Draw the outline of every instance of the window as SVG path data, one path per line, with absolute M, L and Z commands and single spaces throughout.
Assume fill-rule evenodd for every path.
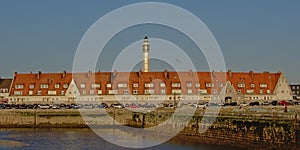
M 206 94 L 207 92 L 206 88 L 205 90 L 198 90 L 198 94 Z
M 118 83 L 117 86 L 119 88 L 127 88 L 127 83 Z
M 138 90 L 134 89 L 136 90 L 133 90 L 133 94 L 138 94 Z
M 63 87 L 63 88 L 67 89 L 65 88 L 68 88 L 68 84 L 64 84 Z
M 240 88 L 238 91 L 239 95 L 241 92 Z
M 186 86 L 188 87 L 192 87 L 192 83 L 191 82 L 187 82 Z
M 170 86 L 175 87 L 180 87 L 181 86 L 180 83 L 172 83 L 172 85 Z
M 206 87 L 214 87 L 214 83 L 206 83 Z
M 109 88 L 113 87 L 112 86 L 111 83 L 107 83 L 106 87 Z
M 60 85 L 59 84 L 55 84 L 55 87 L 56 89 L 60 87 Z
M 161 89 L 163 90 L 160 90 L 160 94 L 166 94 L 166 90 L 165 89 Z
M 14 95 L 22 95 L 23 93 L 23 91 L 14 91 Z
M 30 84 L 29 87 L 29 89 L 34 89 L 34 84 Z
M 188 89 L 187 92 L 189 94 L 193 94 L 193 90 L 192 89 Z
M 144 89 L 144 94 L 154 94 L 154 90 L 152 89 L 146 89 L 145 91 Z
M 243 83 L 238 83 L 238 87 L 241 88 L 245 87 L 245 84 Z
M 37 95 L 41 95 L 42 93 L 39 89 L 37 92 Z
M 181 90 L 177 89 L 172 89 L 172 94 L 181 94 Z
M 254 90 L 247 90 L 248 95 L 249 94 L 253 94 L 254 92 Z
M 267 86 L 267 84 L 260 84 L 261 89 L 262 88 L 266 88 Z
M 129 94 L 129 90 L 124 90 L 124 94 Z
M 255 87 L 255 84 L 251 83 L 253 84 L 250 84 L 250 87 L 253 88 Z
M 85 83 L 81 83 L 80 86 L 80 88 L 85 88 L 86 86 L 86 84 Z
M 85 95 L 86 95 L 86 90 L 82 90 L 82 94 Z
M 154 84 L 152 83 L 145 83 L 145 87 L 154 87 Z
M 160 83 L 160 87 L 166 87 L 165 83 Z
M 263 90 L 260 90 L 260 94 L 263 94 Z
M 48 95 L 56 95 L 56 91 L 48 91 Z
M 223 83 L 218 83 L 219 88 L 220 87 L 223 87 L 224 86 Z
M 24 87 L 24 85 L 22 84 L 18 84 L 20 85 L 15 85 L 15 89 L 23 89 Z
M 271 93 L 270 90 L 267 90 L 267 94 L 270 94 Z
M 98 92 L 98 95 L 102 95 L 102 90 L 98 90 L 97 94 Z
M 217 90 L 215 89 L 213 89 L 212 92 L 213 94 L 217 94 Z
M 138 87 L 138 83 L 133 83 L 133 87 L 137 88 Z
M 93 95 L 94 95 L 94 90 L 90 90 L 90 94 Z
M 8 89 L 0 89 L 0 93 L 8 93 Z
M 200 83 L 195 83 L 195 87 L 199 88 L 200 87 Z
M 100 88 L 101 85 L 100 84 L 96 84 L 95 83 L 91 84 L 91 87 L 94 88 Z
M 109 90 L 109 94 L 118 94 L 118 90 Z
M 29 91 L 29 95 L 33 95 L 33 91 Z
M 65 91 L 62 90 L 61 93 L 61 95 L 65 95 Z
M 45 89 L 48 88 L 48 84 L 41 84 L 40 87 L 41 89 Z

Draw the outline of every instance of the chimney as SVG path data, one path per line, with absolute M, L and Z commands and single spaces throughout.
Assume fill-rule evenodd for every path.
M 91 75 L 91 71 L 88 71 L 87 77 L 89 78 Z
M 232 71 L 230 70 L 228 70 L 228 74 L 231 79 L 232 77 Z
M 14 72 L 15 77 L 17 74 L 17 72 Z
M 251 71 L 250 69 L 249 74 L 252 80 L 254 77 L 254 75 L 252 69 Z
M 113 76 L 114 78 L 117 74 L 117 70 L 114 70 L 113 72 Z
M 212 70 L 212 76 L 215 77 L 215 70 Z
M 193 76 L 193 73 L 191 68 L 189 71 L 190 76 Z
M 142 75 L 142 70 L 140 69 L 138 73 L 138 76 L 141 77 Z
M 168 72 L 166 68 L 164 71 L 164 77 L 167 78 L 168 78 Z
M 65 78 L 66 76 L 66 70 L 64 70 L 62 74 L 62 77 Z
M 41 73 L 41 71 L 38 71 L 37 78 L 38 79 L 40 79 Z

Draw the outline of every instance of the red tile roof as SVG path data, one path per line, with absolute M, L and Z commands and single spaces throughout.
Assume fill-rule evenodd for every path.
M 47 91 L 57 91 L 58 96 L 62 90 L 67 91 L 63 88 L 63 84 L 70 84 L 73 78 L 81 94 L 84 89 L 88 95 L 90 90 L 94 90 L 96 95 L 98 89 L 93 89 L 91 85 L 92 83 L 101 84 L 100 88 L 103 94 L 108 94 L 109 89 L 118 89 L 122 94 L 125 89 L 128 89 L 131 94 L 133 89 L 138 89 L 139 94 L 144 94 L 144 89 L 154 89 L 156 94 L 160 94 L 160 89 L 159 82 L 165 82 L 166 86 L 166 94 L 172 94 L 172 89 L 181 89 L 183 94 L 187 94 L 187 89 L 192 89 L 194 93 L 198 93 L 198 89 L 194 84 L 200 82 L 200 89 L 207 89 L 208 93 L 212 92 L 212 87 L 206 87 L 206 83 L 214 83 L 215 87 L 213 87 L 219 91 L 222 89 L 218 86 L 218 83 L 222 83 L 225 87 L 226 81 L 230 81 L 236 90 L 240 89 L 242 93 L 246 93 L 246 90 L 254 89 L 254 93 L 259 94 L 261 89 L 263 89 L 265 95 L 267 90 L 271 90 L 271 94 L 274 90 L 281 73 L 271 73 L 265 72 L 261 73 L 245 72 L 114 72 L 87 72 L 85 73 L 47 73 L 25 74 L 15 74 L 11 88 L 10 95 L 14 95 L 14 91 L 23 91 L 23 95 L 27 96 L 29 92 L 29 85 L 34 84 L 33 94 L 36 95 L 37 91 L 41 90 L 43 95 L 48 95 Z M 152 88 L 144 88 L 145 83 L 149 83 L 153 81 L 154 87 Z M 117 83 L 127 83 L 127 88 L 118 88 Z M 171 88 L 172 83 L 181 83 L 181 88 Z M 41 89 L 40 84 L 48 84 L 48 89 Z M 24 85 L 24 89 L 16 89 L 15 85 Z M 244 88 L 239 88 L 238 85 L 240 83 L 246 84 Z M 261 88 L 259 84 L 267 84 L 267 88 Z M 112 88 L 107 88 L 106 83 L 112 83 Z M 192 83 L 192 87 L 186 87 L 187 83 Z M 83 83 L 86 85 L 83 89 L 79 85 Z M 133 83 L 138 83 L 138 87 L 133 87 Z M 59 88 L 55 89 L 55 84 L 60 84 Z M 249 85 L 253 83 L 255 87 Z

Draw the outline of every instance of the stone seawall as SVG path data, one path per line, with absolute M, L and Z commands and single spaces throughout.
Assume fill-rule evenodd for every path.
M 9 110 L 0 110 L 0 128 L 11 128 L 28 127 L 41 128 L 45 127 L 76 128 L 101 125 L 123 125 L 146 128 L 155 126 L 164 122 L 168 127 L 170 133 L 174 128 L 181 127 L 185 128 L 172 140 L 189 141 L 193 141 L 197 143 L 234 146 L 245 149 L 300 149 L 300 130 L 298 117 L 293 113 L 286 114 L 280 113 L 257 113 L 259 114 L 251 113 L 250 115 L 246 113 L 229 113 L 223 112 L 215 119 L 208 114 L 204 119 L 203 114 L 203 110 L 199 110 L 193 115 L 188 123 L 182 123 L 178 120 L 188 117 L 180 114 L 173 116 L 174 110 L 170 109 L 161 109 L 150 112 L 135 112 L 125 109 L 102 109 L 72 110 L 62 109 L 54 110 L 50 109 L 44 110 L 39 109 L 35 110 L 20 110 L 13 109 Z M 167 120 L 171 117 L 176 120 L 177 119 L 177 122 L 168 122 Z M 200 132 L 207 127 L 208 129 L 204 132 Z

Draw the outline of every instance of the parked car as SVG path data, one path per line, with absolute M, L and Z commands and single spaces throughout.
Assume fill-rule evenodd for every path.
M 60 109 L 60 105 L 58 104 L 54 104 L 52 107 L 52 109 Z
M 270 103 L 274 106 L 275 106 L 279 103 L 275 100 Z
M 270 102 L 266 101 L 265 100 L 262 104 L 263 106 L 267 106 L 271 104 Z
M 124 108 L 124 106 L 122 104 L 118 103 L 115 103 L 111 104 L 111 107 L 114 108 Z
M 48 104 L 41 104 L 39 105 L 38 105 L 40 109 L 49 109 L 50 107 L 50 105 Z
M 96 107 L 98 108 L 108 108 L 108 105 L 105 103 L 101 103 L 101 104 Z
M 4 108 L 7 109 L 12 109 L 12 105 L 10 104 L 4 104 Z
M 0 109 L 5 109 L 4 105 L 2 104 L 0 104 Z
M 255 101 L 257 102 L 251 102 L 250 101 L 249 106 L 259 106 L 260 105 L 259 102 Z
M 249 104 L 244 102 L 245 103 L 241 103 L 239 106 L 245 107 L 250 105 Z
M 288 106 L 291 105 L 290 103 L 284 100 L 283 100 L 279 102 L 278 101 L 278 105 Z

